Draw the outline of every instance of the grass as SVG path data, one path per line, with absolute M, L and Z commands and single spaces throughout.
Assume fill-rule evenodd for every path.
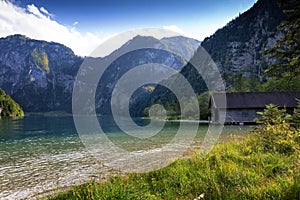
M 152 200 L 171 199 L 189 200 L 197 198 L 199 195 L 204 194 L 204 199 L 300 199 L 300 160 L 299 152 L 295 152 L 289 156 L 274 152 L 271 153 L 258 150 L 253 137 L 238 141 L 234 141 L 223 144 L 218 144 L 208 155 L 202 156 L 201 152 L 195 153 L 188 159 L 184 159 L 178 160 L 169 166 L 159 170 L 147 173 L 139 174 L 131 174 L 116 176 L 105 182 L 97 182 L 93 181 L 79 186 L 74 187 L 67 191 L 47 198 L 50 199 L 123 199 L 148 199 Z

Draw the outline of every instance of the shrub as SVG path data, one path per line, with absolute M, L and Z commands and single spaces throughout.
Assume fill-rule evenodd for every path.
M 297 118 L 298 114 L 296 112 L 292 115 L 287 114 L 285 109 L 280 109 L 276 106 L 271 104 L 267 106 L 264 112 L 258 112 L 262 116 L 255 121 L 260 125 L 253 131 L 257 136 L 257 141 L 263 151 L 276 152 L 283 154 L 291 154 L 295 152 L 295 151 L 299 151 L 299 145 L 298 141 L 300 137 L 300 129 L 293 125 L 293 121 Z
M 298 100 L 298 104 L 297 108 L 294 109 L 294 112 L 292 116 L 292 126 L 299 130 L 300 128 L 300 100 Z

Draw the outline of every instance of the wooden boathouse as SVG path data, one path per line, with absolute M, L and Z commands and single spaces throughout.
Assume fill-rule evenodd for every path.
M 263 111 L 267 105 L 272 104 L 276 105 L 280 108 L 285 108 L 288 113 L 292 113 L 295 107 L 297 107 L 297 99 L 300 99 L 300 92 L 239 92 L 235 93 L 226 93 L 226 104 L 224 101 L 224 93 L 215 93 L 211 95 L 210 102 L 209 104 L 212 112 L 211 119 L 211 123 L 220 123 L 220 119 L 224 118 L 225 113 L 225 124 L 250 124 L 254 123 L 255 118 L 260 116 L 256 113 Z

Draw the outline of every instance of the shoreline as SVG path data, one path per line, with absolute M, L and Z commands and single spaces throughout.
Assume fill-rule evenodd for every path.
M 58 178 L 57 180 L 45 180 L 39 183 L 34 186 L 29 188 L 23 187 L 18 190 L 9 190 L 1 191 L 0 195 L 0 199 L 38 199 L 56 194 L 67 190 L 75 186 L 78 186 L 89 182 L 93 180 L 97 182 L 110 180 L 109 178 L 116 175 L 120 175 L 120 173 L 101 164 L 95 164 L 87 167 L 83 167 L 80 169 L 72 169 L 70 173 Z
M 183 119 L 167 119 L 155 118 L 141 117 L 141 119 L 154 120 L 158 121 L 173 122 L 178 122 L 193 123 L 208 124 L 209 124 L 209 121 L 207 120 L 199 120 Z

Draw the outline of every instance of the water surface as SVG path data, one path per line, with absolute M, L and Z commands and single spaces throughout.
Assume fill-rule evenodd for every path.
M 0 199 L 8 198 L 15 199 L 26 197 L 27 198 L 33 198 L 35 194 L 50 190 L 58 187 L 62 187 L 80 183 L 87 181 L 93 178 L 106 179 L 111 169 L 105 166 L 105 159 L 102 161 L 93 157 L 83 144 L 75 129 L 74 122 L 72 117 L 27 116 L 22 119 L 10 120 L 12 119 L 0 119 Z M 175 135 L 180 122 L 167 122 L 164 128 L 158 134 L 153 137 L 145 139 L 130 137 L 121 131 L 110 118 L 105 117 L 101 117 L 100 120 L 108 138 L 115 144 L 129 151 L 145 152 L 159 148 L 169 143 Z M 229 126 L 224 129 L 221 139 L 226 138 L 229 134 L 243 134 L 248 127 Z M 192 145 L 199 147 L 207 131 L 208 126 L 204 124 L 199 126 L 198 133 Z M 145 119 L 137 119 L 138 125 L 145 125 L 149 122 Z M 189 134 L 188 129 L 186 134 Z

